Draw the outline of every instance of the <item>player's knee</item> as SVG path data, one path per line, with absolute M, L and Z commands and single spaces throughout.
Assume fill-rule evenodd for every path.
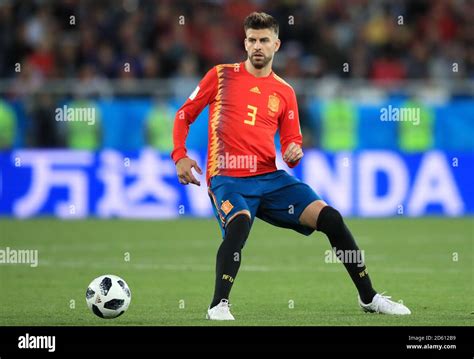
M 248 215 L 244 213 L 239 213 L 241 214 L 238 214 L 227 224 L 226 229 L 227 227 L 227 232 L 231 231 L 234 233 L 238 234 L 242 237 L 247 238 L 250 231 L 250 219 Z
M 236 243 L 241 248 L 244 244 L 249 235 L 251 224 L 250 219 L 247 214 L 243 213 L 237 215 L 227 224 L 226 229 L 225 240 L 230 240 Z
M 337 210 L 330 206 L 325 206 L 320 212 L 317 221 L 316 229 L 326 234 L 330 233 L 337 230 L 339 228 L 344 224 L 342 215 Z

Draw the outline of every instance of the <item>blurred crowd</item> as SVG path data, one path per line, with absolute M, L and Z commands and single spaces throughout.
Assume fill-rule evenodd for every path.
M 167 152 L 172 148 L 171 132 L 174 113 L 184 99 L 170 105 L 171 97 L 155 102 L 155 89 L 162 79 L 166 79 L 187 96 L 201 76 L 215 64 L 232 63 L 245 60 L 243 20 L 251 11 L 265 11 L 279 20 L 282 46 L 274 61 L 274 70 L 285 79 L 362 79 L 371 82 L 387 83 L 403 80 L 440 80 L 474 79 L 474 0 L 169 0 L 0 0 L 0 150 L 15 147 L 70 147 L 96 149 L 106 146 L 129 149 L 151 145 Z M 450 110 L 441 115 L 427 114 L 424 126 L 400 128 L 383 136 L 378 131 L 376 140 L 364 140 L 372 131 L 374 121 L 388 128 L 386 124 L 380 122 L 378 113 L 371 117 L 359 109 L 356 104 L 342 103 L 337 98 L 317 109 L 317 100 L 298 93 L 301 123 L 305 136 L 305 145 L 337 150 L 384 146 L 409 150 L 425 150 L 433 147 L 450 148 L 459 144 L 468 149 L 459 136 L 469 132 L 462 117 L 472 109 L 470 104 L 459 116 Z M 123 83 L 134 83 L 135 88 L 146 88 L 143 80 L 152 80 L 152 90 L 142 90 L 153 105 L 131 105 L 117 100 L 117 90 L 114 103 L 95 103 L 100 94 L 112 94 Z M 97 114 L 102 113 L 95 126 L 58 123 L 54 111 L 65 104 L 78 107 L 98 107 Z M 199 130 L 195 127 L 196 148 L 201 148 L 206 128 Z M 452 133 L 453 145 L 443 143 L 447 132 Z M 54 82 L 55 93 L 44 90 Z M 456 128 L 450 132 L 440 122 Z M 447 113 L 458 122 L 448 121 Z
M 469 0 L 250 0 L 61 0 L 2 0 L 0 6 L 0 78 L 28 77 L 31 86 L 37 85 L 45 78 L 168 78 L 178 76 L 199 76 L 217 63 L 233 63 L 244 59 L 243 41 L 244 35 L 242 23 L 246 15 L 255 10 L 266 11 L 279 20 L 282 48 L 275 61 L 275 67 L 282 77 L 321 77 L 328 76 L 375 79 L 421 79 L 455 77 L 474 77 L 474 2 Z M 453 64 L 457 64 L 457 71 L 453 71 Z M 344 71 L 343 63 L 350 64 Z M 18 63 L 23 67 L 18 72 Z

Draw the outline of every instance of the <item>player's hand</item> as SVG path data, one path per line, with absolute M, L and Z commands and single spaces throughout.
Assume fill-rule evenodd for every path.
M 293 142 L 288 145 L 288 146 L 283 156 L 283 160 L 286 162 L 296 162 L 302 158 L 304 154 L 301 147 Z
M 201 176 L 203 172 L 197 164 L 197 162 L 185 156 L 176 163 L 176 167 L 178 179 L 180 183 L 186 185 L 190 183 L 200 186 L 200 181 L 197 180 L 191 170 L 193 167 Z

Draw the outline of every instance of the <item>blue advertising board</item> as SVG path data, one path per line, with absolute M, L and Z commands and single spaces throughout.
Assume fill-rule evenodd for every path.
M 211 203 L 208 197 L 205 178 L 201 176 L 201 186 L 183 186 L 177 181 L 174 164 L 168 154 L 160 153 L 148 147 L 136 152 L 122 152 L 115 150 L 104 150 L 97 152 L 70 150 L 19 150 L 0 153 L 0 215 L 21 218 L 41 216 L 52 216 L 62 218 L 142 218 L 167 219 L 181 216 L 212 217 Z M 310 185 L 320 196 L 347 216 L 373 217 L 438 215 L 443 216 L 461 216 L 474 214 L 474 188 L 473 184 L 474 153 L 451 153 L 435 150 L 418 154 L 404 154 L 396 151 L 382 150 L 371 150 L 331 154 L 307 149 L 303 161 L 295 169 L 289 169 L 277 156 L 277 167 L 284 169 Z M 197 161 L 201 168 L 205 168 L 206 153 L 189 151 L 189 155 Z

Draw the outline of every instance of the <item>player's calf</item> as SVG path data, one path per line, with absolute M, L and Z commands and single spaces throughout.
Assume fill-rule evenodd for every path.
M 345 223 L 340 213 L 330 206 L 326 206 L 321 210 L 317 219 L 316 229 L 327 235 L 334 251 L 346 268 L 359 293 L 358 301 L 362 309 L 366 312 L 396 315 L 405 315 L 412 313 L 405 305 L 390 300 L 390 297 L 379 294 L 374 290 L 363 260 L 364 255 L 354 255 L 352 254 L 361 252 Z M 343 255 L 350 252 L 351 255 Z
M 370 303 L 376 294 L 376 291 L 373 289 L 362 255 L 353 255 L 355 253 L 361 253 L 351 233 L 345 224 L 341 215 L 337 210 L 329 206 L 325 206 L 320 212 L 316 221 L 316 229 L 326 234 L 330 242 L 333 249 L 338 257 L 343 263 L 351 278 L 357 288 L 360 297 L 364 303 Z M 347 252 L 351 255 L 345 255 Z
M 241 261 L 241 251 L 249 234 L 251 222 L 247 214 L 240 214 L 236 216 L 227 224 L 226 229 L 225 237 L 218 250 L 216 264 L 216 277 L 214 297 L 210 306 L 212 308 L 218 305 L 223 299 L 228 300 L 231 289 L 239 269 Z

